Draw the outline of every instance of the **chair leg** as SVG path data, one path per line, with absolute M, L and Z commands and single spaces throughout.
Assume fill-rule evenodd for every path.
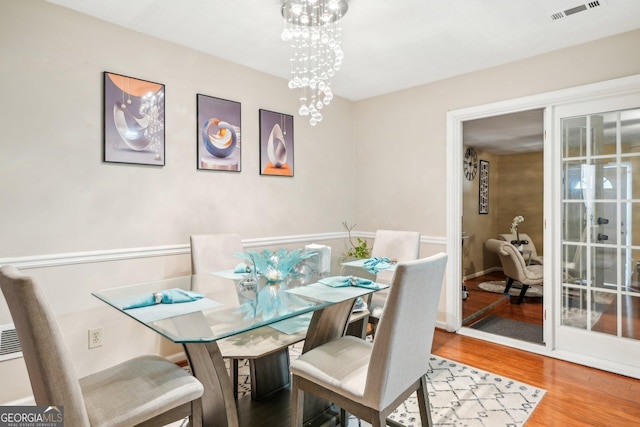
M 234 358 L 233 360 L 232 358 L 232 372 L 233 388 L 233 392 L 234 398 L 236 401 L 238 397 L 239 385 L 238 387 L 239 375 L 239 360 Z
M 202 427 L 202 403 L 201 399 L 197 399 L 191 402 L 191 409 L 192 407 L 191 415 L 189 421 L 189 426 L 196 427 Z
M 292 375 L 291 386 L 291 427 L 303 427 L 304 407 L 304 391 L 299 389 L 299 377 Z
M 348 415 L 344 409 L 342 408 L 340 408 L 340 421 L 339 419 L 340 425 L 342 427 L 348 427 Z
M 372 427 L 386 427 L 387 423 L 386 422 L 386 417 L 383 413 L 379 412 L 377 412 L 375 417 L 371 420 Z
M 433 425 L 428 394 L 426 377 L 424 375 L 420 380 L 420 385 L 417 391 L 417 397 L 421 420 L 422 427 L 432 427 Z
M 504 292 L 506 294 L 508 294 L 511 287 L 513 285 L 514 279 L 513 279 L 509 277 L 508 276 Z
M 517 304 L 521 304 L 524 298 L 526 292 L 529 287 L 529 285 L 522 284 L 522 289 L 519 295 L 517 302 Z

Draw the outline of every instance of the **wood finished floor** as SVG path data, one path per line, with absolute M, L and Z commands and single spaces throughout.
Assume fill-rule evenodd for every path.
M 508 318 L 538 325 L 542 325 L 543 313 L 543 309 L 542 298 L 533 298 L 525 297 L 523 304 L 510 304 L 510 301 L 501 294 L 484 291 L 478 288 L 478 284 L 487 281 L 505 281 L 505 276 L 501 271 L 497 271 L 472 279 L 465 280 L 465 285 L 469 291 L 469 298 L 463 301 L 463 319 L 474 319 L 469 321 L 463 322 L 463 326 L 468 326 L 484 317 L 492 314 L 496 316 Z M 474 317 L 477 313 L 483 313 L 480 316 Z M 493 309 L 486 309 L 493 304 Z
M 588 426 L 619 427 L 640 426 L 640 381 L 630 378 L 519 350 L 461 335 L 436 329 L 432 350 L 433 354 L 535 386 L 547 390 L 546 394 L 527 422 L 526 427 L 584 427 Z M 257 403 L 244 398 L 238 401 L 240 427 L 280 427 L 289 425 L 289 395 L 287 391 Z

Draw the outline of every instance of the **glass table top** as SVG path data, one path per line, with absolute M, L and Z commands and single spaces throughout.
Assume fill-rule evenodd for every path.
M 283 282 L 276 284 L 267 284 L 263 280 L 246 282 L 214 273 L 205 273 L 100 290 L 92 293 L 96 297 L 176 343 L 203 342 L 211 342 L 263 326 L 270 325 L 285 332 L 290 329 L 295 329 L 304 318 L 308 324 L 308 316 L 301 316 L 330 305 L 364 296 L 376 290 L 352 286 L 335 288 L 317 282 L 302 286 L 297 286 Z M 154 294 L 173 289 L 195 292 L 204 296 L 194 301 L 170 304 L 159 303 L 132 309 L 125 308 L 133 301 L 138 301 L 143 297 L 153 298 Z M 388 285 L 379 285 L 381 290 Z

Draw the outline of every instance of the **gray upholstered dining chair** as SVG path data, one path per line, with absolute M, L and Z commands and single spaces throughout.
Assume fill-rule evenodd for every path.
M 378 427 L 385 426 L 386 417 L 412 393 L 416 391 L 422 424 L 426 427 L 432 425 L 428 399 L 426 376 L 433 338 L 439 300 L 447 257 L 443 252 L 424 259 L 404 262 L 398 264 L 381 319 L 373 343 L 351 336 L 345 336 L 328 342 L 308 351 L 291 363 L 292 383 L 292 405 L 291 426 L 296 427 L 302 426 L 304 397 L 307 393 L 329 401 L 341 408 L 342 417 L 341 425 L 346 425 L 346 411 Z
M 241 261 L 234 255 L 243 251 L 242 241 L 238 234 L 228 233 L 222 233 L 220 234 L 199 234 L 190 236 L 191 260 L 192 273 L 196 274 L 213 272 L 223 270 L 232 269 Z
M 385 230 L 381 229 L 376 231 L 371 253 L 371 257 L 387 257 L 401 262 L 418 259 L 419 255 L 421 233 L 413 231 L 407 231 Z M 372 325 L 374 333 L 390 289 L 386 289 L 372 294 L 368 304 L 368 308 L 370 312 L 369 321 Z M 374 281 L 391 285 L 394 273 L 390 270 L 379 271 Z
M 0 270 L 0 286 L 8 304 L 22 349 L 36 404 L 51 406 L 63 406 L 65 426 L 116 426 L 127 427 L 136 425 L 153 426 L 165 425 L 189 417 L 192 425 L 202 426 L 202 408 L 200 399 L 203 393 L 203 386 L 197 379 L 175 364 L 159 356 L 153 355 L 140 356 L 81 378 L 77 377 L 54 314 L 45 299 L 40 287 L 31 277 L 25 276 L 12 266 L 2 266 Z
M 528 265 L 517 248 L 507 241 L 495 239 L 490 239 L 486 241 L 485 245 L 488 250 L 497 254 L 500 259 L 504 273 L 507 278 L 504 293 L 508 293 L 514 282 L 519 282 L 523 286 L 517 300 L 517 305 L 522 302 L 528 288 L 533 285 L 543 285 L 543 265 Z
M 529 243 L 523 245 L 523 250 L 528 251 L 528 256 L 526 260 L 531 264 L 536 264 L 543 265 L 543 256 L 538 254 L 535 246 L 532 240 L 528 234 L 523 233 L 519 233 L 520 240 L 524 240 Z M 499 234 L 499 239 L 509 242 L 516 240 L 516 234 Z
M 275 357 L 276 352 L 285 352 L 284 357 L 288 357 L 288 347 L 305 339 L 306 331 L 291 334 L 287 334 L 269 326 L 265 326 L 217 341 L 222 357 L 231 361 L 231 373 L 235 398 L 238 394 L 238 379 L 239 361 L 245 359 L 249 360 L 250 368 L 251 391 L 253 399 L 259 399 L 263 397 L 256 394 L 257 387 L 255 381 L 260 381 L 263 376 L 255 366 L 258 359 L 266 360 L 265 357 Z M 243 251 L 242 242 L 239 234 L 202 234 L 190 236 L 192 274 L 198 274 L 233 269 L 241 260 L 233 255 Z M 285 382 L 288 382 L 288 374 Z

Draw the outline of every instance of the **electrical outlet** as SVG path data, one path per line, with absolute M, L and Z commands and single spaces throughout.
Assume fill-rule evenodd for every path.
M 103 332 L 101 327 L 90 329 L 89 328 L 88 335 L 88 345 L 89 349 L 99 347 L 103 345 Z

